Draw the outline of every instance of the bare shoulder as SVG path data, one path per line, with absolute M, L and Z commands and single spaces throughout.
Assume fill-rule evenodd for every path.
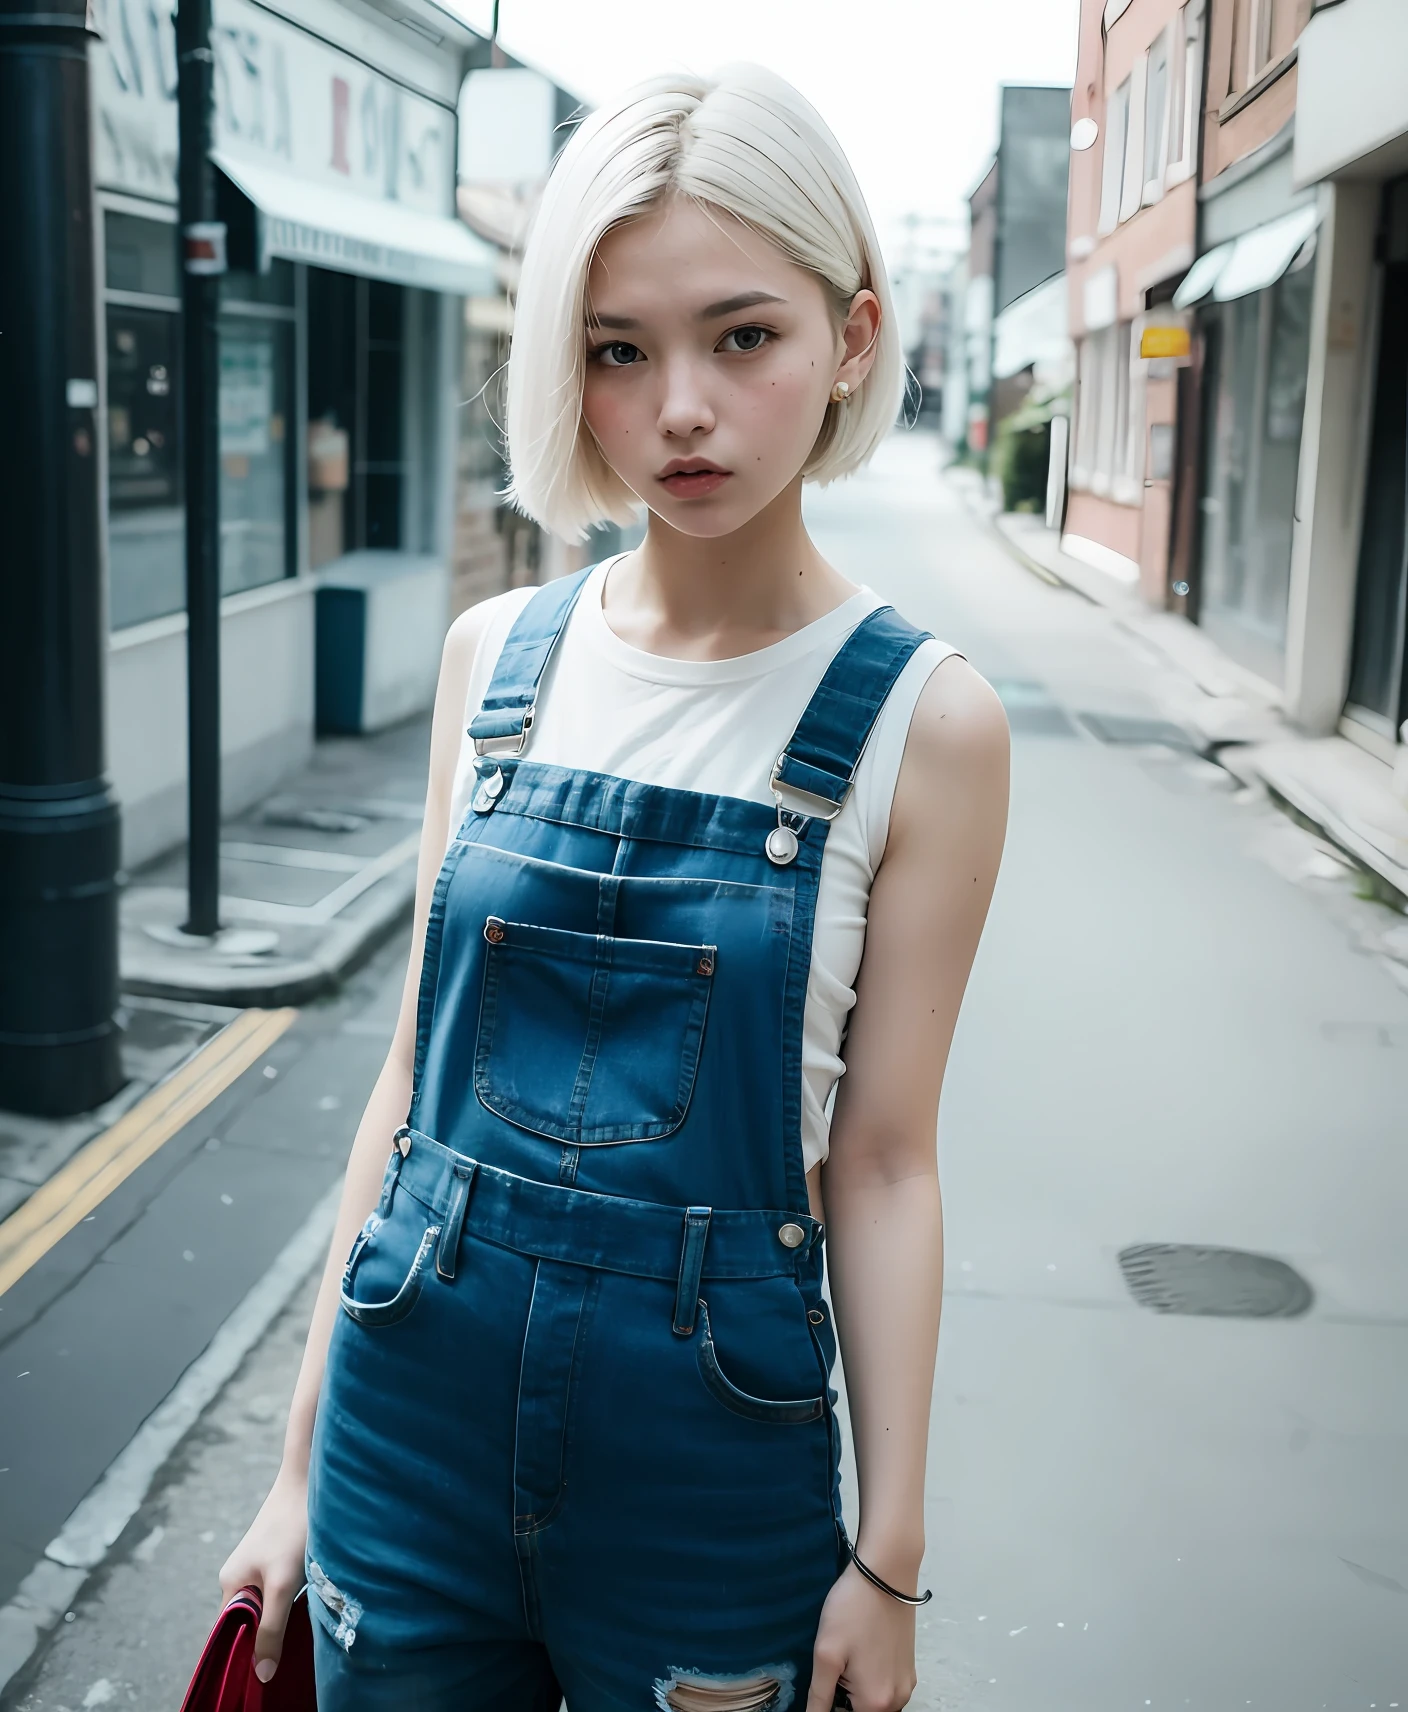
M 886 859 L 893 870 L 913 850 L 925 866 L 942 849 L 964 866 L 976 859 L 980 866 L 994 865 L 1005 835 L 1008 803 L 1010 752 L 1008 723 L 1002 704 L 992 686 L 960 655 L 942 660 L 929 677 L 914 707 L 892 805 Z
M 951 655 L 932 671 L 914 706 L 900 777 L 901 785 L 922 788 L 927 784 L 971 778 L 976 781 L 997 771 L 1005 778 L 1010 746 L 1009 729 L 1003 706 L 994 688 L 961 656 Z

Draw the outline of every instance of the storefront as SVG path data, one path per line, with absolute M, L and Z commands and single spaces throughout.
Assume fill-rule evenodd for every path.
M 1391 746 L 1408 716 L 1408 177 L 1401 177 L 1384 185 L 1377 252 L 1380 259 L 1379 339 L 1368 450 L 1347 711 L 1350 719 Z
M 304 760 L 313 739 L 317 588 L 391 587 L 391 608 L 408 631 L 394 652 L 403 681 L 384 686 L 378 706 L 403 713 L 425 702 L 432 690 L 448 599 L 462 298 L 497 291 L 495 253 L 455 219 L 456 102 L 476 36 L 426 0 L 375 10 L 319 0 L 281 0 L 277 11 L 251 0 L 215 0 L 216 147 L 221 215 L 229 227 L 230 271 L 222 280 L 220 327 L 220 472 L 224 784 L 227 809 L 255 800 Z M 111 767 L 123 805 L 129 866 L 180 838 L 184 824 L 184 555 L 174 41 L 170 16 L 137 0 L 109 0 L 98 8 L 93 70 L 105 322 Z
M 1203 251 L 1174 295 L 1175 308 L 1196 307 L 1203 352 L 1202 458 L 1196 611 L 1199 622 L 1228 654 L 1271 684 L 1285 686 L 1297 492 L 1310 356 L 1319 212 L 1314 191 L 1292 190 L 1289 133 L 1244 171 L 1231 169 L 1202 207 Z
M 1302 530 L 1308 512 L 1324 545 L 1307 563 L 1307 727 L 1340 732 L 1382 760 L 1403 767 L 1408 710 L 1408 273 L 1408 13 L 1400 0 L 1355 0 L 1355 4 L 1317 9 L 1299 40 L 1294 170 L 1297 182 L 1317 190 L 1329 216 L 1322 252 L 1334 262 L 1325 297 L 1325 335 L 1317 347 L 1322 374 L 1313 376 L 1312 395 L 1322 394 L 1322 446 L 1314 491 L 1301 494 Z

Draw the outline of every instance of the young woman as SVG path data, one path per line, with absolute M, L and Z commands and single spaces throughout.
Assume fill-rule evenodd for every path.
M 753 67 L 708 81 L 682 76 L 644 85 L 583 123 L 552 173 L 524 260 L 507 394 L 514 499 L 564 536 L 648 508 L 645 544 L 588 572 L 484 602 L 451 627 L 438 690 L 414 944 L 396 1037 L 358 1132 L 275 1486 L 221 1581 L 265 1590 L 258 1672 L 271 1676 L 291 1595 L 310 1586 L 321 1712 L 625 1712 L 896 1711 L 912 1694 L 926 1443 L 943 1271 L 934 1128 L 945 1059 L 998 867 L 1007 803 L 1007 731 L 998 701 L 965 662 L 824 561 L 801 522 L 801 488 L 860 467 L 896 420 L 903 370 L 883 266 L 859 189 L 832 136 L 795 90 Z M 823 1293 L 823 1225 L 859 1472 L 859 1527 L 852 1545 L 840 1516 L 831 1307 Z

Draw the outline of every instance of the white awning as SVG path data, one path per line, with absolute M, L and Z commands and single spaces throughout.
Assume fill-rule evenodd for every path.
M 218 168 L 256 208 L 261 269 L 274 256 L 335 270 L 458 295 L 492 295 L 498 293 L 496 251 L 455 219 L 425 214 L 395 202 L 375 200 L 336 187 L 312 183 L 216 149 L 211 156 Z
M 1214 299 L 1227 301 L 1267 288 L 1282 276 L 1306 241 L 1316 229 L 1319 218 L 1318 209 L 1312 204 L 1297 209 L 1278 219 L 1239 236 L 1235 241 L 1233 255 L 1218 277 L 1213 289 Z
M 1283 275 L 1318 225 L 1320 212 L 1312 203 L 1249 231 L 1198 258 L 1173 297 L 1174 308 L 1184 308 L 1210 295 L 1217 301 L 1229 301 L 1267 288 Z
M 995 318 L 993 374 L 998 378 L 1008 378 L 1036 365 L 1069 365 L 1071 349 L 1068 328 L 1066 278 L 1063 272 L 1034 288 L 1013 302 Z
M 1172 301 L 1174 308 L 1182 309 L 1200 301 L 1207 296 L 1231 257 L 1236 242 L 1227 242 L 1197 258 L 1175 292 Z

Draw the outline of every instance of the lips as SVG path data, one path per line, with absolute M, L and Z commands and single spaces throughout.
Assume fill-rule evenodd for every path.
M 731 473 L 701 459 L 675 460 L 666 466 L 659 479 L 668 492 L 676 498 L 698 498 L 713 493 L 729 479 Z

